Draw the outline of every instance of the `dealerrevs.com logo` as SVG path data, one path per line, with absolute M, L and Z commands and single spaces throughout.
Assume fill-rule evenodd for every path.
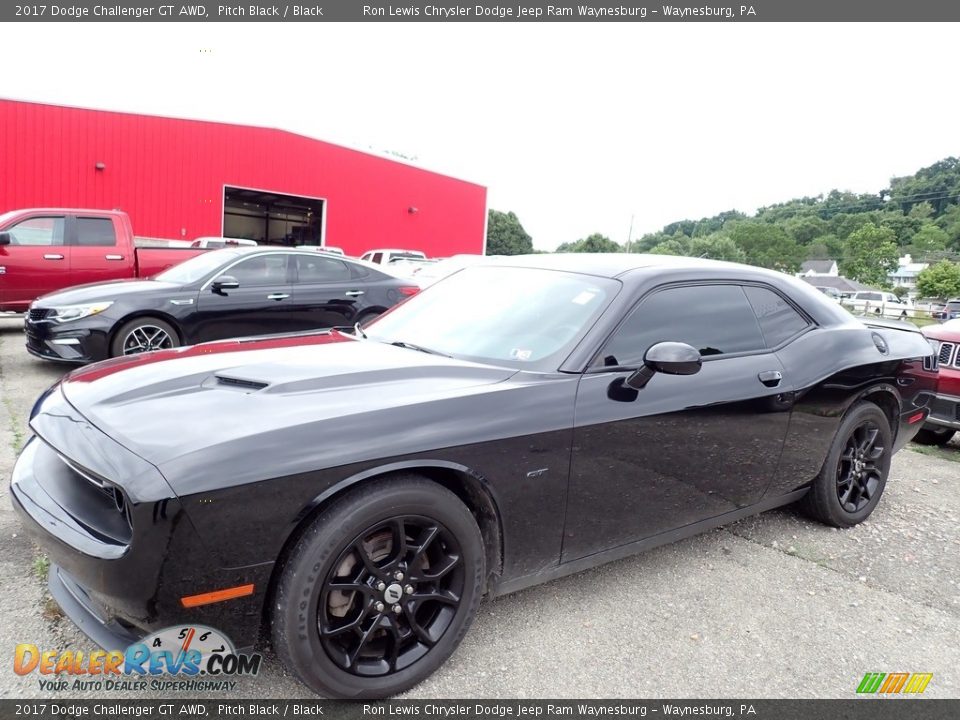
M 230 640 L 217 630 L 206 626 L 193 625 L 171 627 L 152 634 L 122 650 L 74 651 L 42 651 L 35 644 L 24 643 L 16 645 L 14 657 L 14 671 L 21 676 L 39 673 L 39 689 L 53 692 L 83 690 L 122 691 L 158 690 L 163 691 L 233 691 L 238 683 L 232 677 L 257 675 L 263 658 L 260 654 L 238 654 Z
M 933 677 L 933 673 L 866 673 L 855 691 L 859 694 L 880 694 L 884 695 L 905 694 L 910 695 L 923 693 Z

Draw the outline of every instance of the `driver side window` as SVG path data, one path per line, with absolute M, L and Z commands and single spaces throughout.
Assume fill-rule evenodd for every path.
M 607 343 L 594 364 L 598 366 L 641 366 L 647 350 L 656 343 L 670 341 L 687 343 L 699 351 L 703 357 L 735 353 L 765 350 L 765 344 L 757 319 L 741 287 L 734 284 L 674 287 L 656 291 L 645 298 L 628 316 Z

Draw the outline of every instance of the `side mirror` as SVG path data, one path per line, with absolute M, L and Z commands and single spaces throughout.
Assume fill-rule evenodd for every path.
M 697 373 L 701 368 L 702 362 L 700 352 L 688 344 L 676 342 L 661 342 L 650 347 L 644 357 L 644 365 L 628 377 L 625 381 L 626 385 L 637 390 L 642 389 L 657 372 L 672 375 L 691 375 Z
M 6 232 L 2 232 L 0 235 L 0 246 L 12 245 L 12 241 L 10 233 Z
M 211 285 L 212 290 L 214 293 L 223 294 L 223 291 L 237 289 L 240 287 L 240 283 L 234 276 L 223 275 L 216 278 Z

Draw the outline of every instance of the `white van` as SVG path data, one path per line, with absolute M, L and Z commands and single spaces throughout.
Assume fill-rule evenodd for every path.
M 880 315 L 885 317 L 902 319 L 914 315 L 915 311 L 911 304 L 902 301 L 892 292 L 874 290 L 872 291 L 857 291 L 842 303 L 855 313 Z

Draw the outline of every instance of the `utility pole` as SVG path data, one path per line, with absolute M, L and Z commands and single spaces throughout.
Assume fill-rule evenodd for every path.
M 634 216 L 632 213 L 631 217 L 630 224 L 628 232 L 628 236 L 626 244 L 626 252 L 629 253 L 630 249 L 632 233 L 632 228 L 634 220 Z

